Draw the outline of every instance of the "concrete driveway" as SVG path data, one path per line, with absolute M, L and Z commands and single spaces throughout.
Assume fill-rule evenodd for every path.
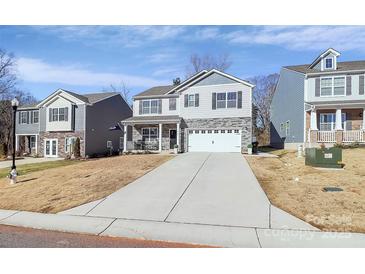
M 249 227 L 269 228 L 270 204 L 265 194 L 261 188 L 243 156 L 238 153 L 187 153 L 180 155 L 169 161 L 125 187 L 102 200 L 94 202 L 63 212 L 63 214 L 81 215 L 150 221 L 197 224 Z

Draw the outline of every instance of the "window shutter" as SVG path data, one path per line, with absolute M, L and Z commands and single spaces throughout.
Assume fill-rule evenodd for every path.
M 18 115 L 18 123 L 21 124 L 21 113 L 23 112 L 19 112 L 15 113 Z
M 185 94 L 184 97 L 184 107 L 188 107 L 188 94 Z
M 33 124 L 33 111 L 30 111 L 30 123 Z
M 52 122 L 52 115 L 53 109 L 51 108 L 48 109 L 49 113 L 49 122 Z
M 158 106 L 158 113 L 161 114 L 162 112 L 162 99 L 159 99 L 158 103 L 159 101 Z
M 141 100 L 137 101 L 139 102 L 139 113 L 141 116 L 142 112 L 142 109 L 143 101 Z
M 364 75 L 360 75 L 359 78 L 359 93 L 360 95 L 364 95 Z
M 31 112 L 27 111 L 27 124 L 31 123 L 30 122 L 30 113 Z
M 320 78 L 316 78 L 315 81 L 315 95 L 316 97 L 320 97 Z
M 237 108 L 241 109 L 242 107 L 242 91 L 238 91 L 237 94 Z
M 199 94 L 195 94 L 195 107 L 199 107 Z
M 65 107 L 64 109 L 64 113 L 65 121 L 68 121 L 68 107 Z
M 351 88 L 352 90 L 352 85 L 351 76 L 346 76 L 346 94 L 347 96 L 352 94 Z
M 212 93 L 212 109 L 215 110 L 216 108 L 216 93 Z

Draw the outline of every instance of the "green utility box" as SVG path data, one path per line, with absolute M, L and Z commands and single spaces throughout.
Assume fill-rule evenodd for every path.
M 331 168 L 341 168 L 343 167 L 342 158 L 342 148 L 334 147 L 330 148 L 306 148 L 305 163 L 307 165 L 316 167 Z

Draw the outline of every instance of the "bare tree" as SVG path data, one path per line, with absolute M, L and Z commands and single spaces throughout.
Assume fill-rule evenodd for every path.
M 226 70 L 230 67 L 232 63 L 229 59 L 229 55 L 225 54 L 214 56 L 207 54 L 209 55 L 200 56 L 197 54 L 192 54 L 190 57 L 190 63 L 188 67 L 187 68 L 187 77 L 188 77 L 205 69 L 208 70 L 212 69 L 216 69 L 221 71 L 225 71 Z
M 1 49 L 0 50 L 0 96 L 6 95 L 8 93 L 15 87 L 17 80 L 17 78 L 15 72 L 15 68 L 16 66 L 14 56 Z
M 121 95 L 124 99 L 129 105 L 132 105 L 131 98 L 131 92 L 130 90 L 123 81 L 121 83 L 117 85 L 113 84 L 110 84 L 109 88 L 104 88 L 104 91 L 110 90 L 114 92 L 120 93 Z
M 279 74 L 276 73 L 265 76 L 257 76 L 250 79 L 250 82 L 254 84 L 255 86 L 253 93 L 253 124 L 254 132 L 257 137 L 258 141 L 261 145 L 268 145 L 270 141 L 270 118 L 271 114 L 270 109 L 271 104 L 275 90 L 279 78 Z
M 11 100 L 16 96 L 20 103 L 22 105 L 33 103 L 37 100 L 33 96 L 26 92 L 20 90 L 16 88 L 17 83 L 16 64 L 14 56 L 1 49 L 0 50 L 0 145 L 1 143 L 0 152 L 5 155 L 11 147 L 12 131 L 12 113 Z

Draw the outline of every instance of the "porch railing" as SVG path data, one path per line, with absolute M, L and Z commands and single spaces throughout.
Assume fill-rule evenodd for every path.
M 336 132 L 334 131 L 318 131 L 317 134 L 317 142 L 326 143 L 332 143 L 336 142 Z
M 343 142 L 347 143 L 356 142 L 364 142 L 364 135 L 362 130 L 352 130 L 350 131 L 344 131 L 343 134 Z

